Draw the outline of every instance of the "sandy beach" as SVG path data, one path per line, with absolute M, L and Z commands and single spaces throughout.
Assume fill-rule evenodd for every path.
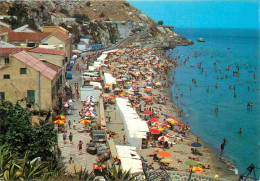
M 197 136 L 193 135 L 188 128 L 188 126 L 183 124 L 183 112 L 173 101 L 173 97 L 170 91 L 170 87 L 172 84 L 171 72 L 175 65 L 175 62 L 164 56 L 161 50 L 153 49 L 150 44 L 145 44 L 143 47 L 139 46 L 130 46 L 122 50 L 117 51 L 117 53 L 109 55 L 108 60 L 108 66 L 102 71 L 105 72 L 112 73 L 117 80 L 119 87 L 122 90 L 114 93 L 118 95 L 128 97 L 132 100 L 132 104 L 136 109 L 140 117 L 147 120 L 150 129 L 155 129 L 162 130 L 160 136 L 166 135 L 168 139 L 169 147 L 166 148 L 162 145 L 158 144 L 158 135 L 149 134 L 149 140 L 146 148 L 138 150 L 138 153 L 147 160 L 147 165 L 152 165 L 154 171 L 164 165 L 157 161 L 153 161 L 153 156 L 151 156 L 159 151 L 164 150 L 171 153 L 170 159 L 172 160 L 170 163 L 164 164 L 172 170 L 185 171 L 189 171 L 189 165 L 185 164 L 186 161 L 192 160 L 196 161 L 204 170 L 195 174 L 214 176 L 218 174 L 220 178 L 235 180 L 237 177 L 232 172 L 227 170 L 226 164 L 219 162 L 219 154 L 214 152 L 199 139 L 197 141 Z M 108 103 L 106 116 L 111 118 L 108 124 L 108 129 L 116 133 L 115 142 L 119 144 L 127 144 L 127 140 L 122 139 L 125 134 L 122 122 L 118 118 L 114 105 Z M 156 118 L 160 121 L 153 123 L 149 123 L 149 117 L 143 113 L 147 110 L 151 110 L 154 114 L 151 116 Z M 170 124 L 165 120 L 170 117 L 178 122 L 178 126 L 173 124 L 173 130 L 168 129 Z M 191 144 L 198 141 L 203 146 L 196 148 L 191 146 Z M 198 150 L 199 154 L 195 154 L 190 150 L 193 148 Z M 133 93 L 129 91 L 129 86 L 133 86 Z M 107 102 L 114 101 L 114 99 L 105 98 Z M 145 96 L 150 96 L 149 100 L 143 98 Z M 143 95 L 135 94 L 141 91 Z M 148 79 L 149 86 L 145 83 Z M 157 100 L 162 98 L 162 102 Z M 156 146 L 151 145 L 155 142 Z

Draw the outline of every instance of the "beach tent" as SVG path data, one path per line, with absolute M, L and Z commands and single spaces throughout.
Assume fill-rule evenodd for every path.
M 104 84 L 108 84 L 112 85 L 113 84 L 117 84 L 116 78 L 113 77 L 112 74 L 108 73 L 104 73 Z M 109 89 L 112 90 L 112 86 L 109 86 Z
M 142 163 L 140 157 L 136 151 L 136 148 L 134 147 L 128 146 L 116 145 L 117 151 L 119 158 L 121 161 L 121 168 L 125 171 L 127 171 L 131 169 L 131 173 L 138 173 L 143 172 Z
M 129 104 L 128 99 L 120 97 L 121 98 L 116 98 L 116 110 L 118 111 L 120 118 L 123 122 L 127 138 L 127 139 L 131 146 L 133 146 L 137 148 L 137 149 L 141 149 L 142 145 L 142 139 L 146 138 L 146 135 L 149 131 L 147 123 L 141 119 L 139 117 L 134 108 L 130 107 Z

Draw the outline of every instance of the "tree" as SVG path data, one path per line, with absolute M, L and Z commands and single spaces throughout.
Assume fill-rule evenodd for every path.
M 163 21 L 161 20 L 162 21 L 158 21 L 158 25 L 163 25 Z
M 0 137 L 1 145 L 5 144 L 5 143 L 9 145 L 12 152 L 17 153 L 19 157 L 23 157 L 28 150 L 31 158 L 37 157 L 41 157 L 45 159 L 54 155 L 53 151 L 53 147 L 57 142 L 57 133 L 54 127 L 53 123 L 46 120 L 32 126 L 31 116 L 31 112 L 23 108 L 17 103 L 14 106 L 11 102 L 5 101 L 0 101 Z
M 60 12 L 65 15 L 65 16 L 70 17 L 70 14 L 68 10 L 66 9 L 61 9 Z

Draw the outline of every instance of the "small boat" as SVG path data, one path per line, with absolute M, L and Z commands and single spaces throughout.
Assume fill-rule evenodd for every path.
M 198 42 L 204 42 L 206 41 L 202 38 L 197 39 Z
M 87 146 L 86 151 L 91 154 L 93 155 L 97 154 L 97 147 L 95 146 Z

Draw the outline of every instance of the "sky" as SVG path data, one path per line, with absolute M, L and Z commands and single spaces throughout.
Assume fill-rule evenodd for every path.
M 251 28 L 259 28 L 259 0 L 213 0 L 209 1 L 205 0 L 185 0 L 151 1 L 147 0 L 143 1 L 127 1 L 142 11 L 156 21 L 163 20 L 165 25 L 172 25 L 176 27 L 183 28 L 181 27 L 190 28 L 244 28 L 242 29 Z

